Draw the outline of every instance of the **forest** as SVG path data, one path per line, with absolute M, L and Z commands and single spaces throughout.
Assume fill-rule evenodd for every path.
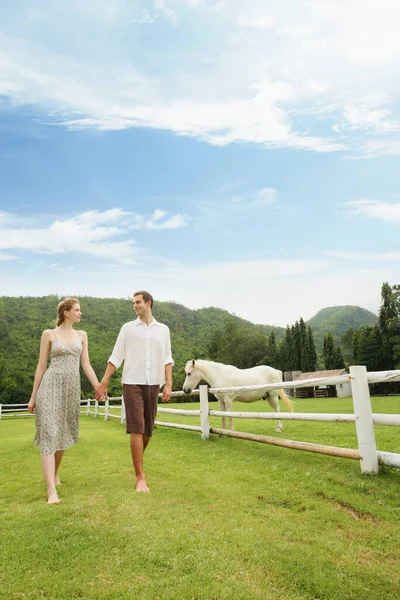
M 400 286 L 383 283 L 381 291 L 381 305 L 378 316 L 358 306 L 325 307 L 306 323 L 302 318 L 286 328 L 254 324 L 219 308 L 211 307 L 194 310 L 173 302 L 154 302 L 154 317 L 169 326 L 175 363 L 173 381 L 175 390 L 181 389 L 184 378 L 184 366 L 190 358 L 209 359 L 245 368 L 265 363 L 281 370 L 300 370 L 305 372 L 346 367 L 350 364 L 365 364 L 369 370 L 400 368 Z M 30 396 L 38 358 L 40 338 L 43 330 L 55 327 L 57 305 L 60 300 L 59 296 L 31 297 L 11 297 L 1 296 L 0 301 L 0 403 L 7 404 L 27 403 Z M 130 298 L 120 299 L 80 297 L 82 320 L 78 327 L 88 332 L 90 360 L 95 371 L 101 378 L 122 323 L 135 319 Z M 121 368 L 110 381 L 109 396 L 121 395 Z M 92 388 L 82 373 L 82 398 L 92 397 Z

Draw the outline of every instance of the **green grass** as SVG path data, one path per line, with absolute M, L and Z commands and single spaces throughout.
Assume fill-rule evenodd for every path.
M 185 600 L 397 600 L 400 596 L 400 471 L 386 468 L 377 476 L 362 476 L 358 462 L 215 436 L 205 443 L 198 433 L 158 427 L 144 459 L 151 495 L 135 494 L 127 437 L 119 421 L 82 416 L 80 442 L 66 453 L 62 469 L 61 506 L 47 506 L 38 450 L 32 446 L 34 423 L 32 418 L 2 419 L 0 425 L 1 514 L 0 519 L 0 599 L 154 600 L 158 599 Z M 354 424 L 286 422 L 283 437 L 356 448 Z M 351 400 L 298 400 L 297 412 L 351 412 Z M 398 427 L 376 427 L 378 449 L 400 452 Z M 236 430 L 273 435 L 274 421 L 236 420 Z M 400 398 L 373 398 L 374 412 L 400 412 Z M 269 410 L 264 402 L 249 405 L 235 404 L 235 410 Z M 160 420 L 199 423 L 197 418 L 159 415 Z M 198 405 L 178 405 L 190 409 Z M 211 421 L 219 426 L 219 418 Z

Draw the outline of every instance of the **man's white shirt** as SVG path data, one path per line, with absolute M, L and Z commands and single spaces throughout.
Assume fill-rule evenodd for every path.
M 165 365 L 174 363 L 172 356 L 169 327 L 153 319 L 149 326 L 138 318 L 134 321 L 128 322 L 122 326 L 115 344 L 112 354 L 108 360 L 117 368 L 124 362 L 122 384 L 161 385 L 165 384 Z

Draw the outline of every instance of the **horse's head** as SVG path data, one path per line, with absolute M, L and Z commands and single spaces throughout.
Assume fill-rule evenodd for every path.
M 202 377 L 200 372 L 196 365 L 196 361 L 194 359 L 187 362 L 185 369 L 186 377 L 183 386 L 183 392 L 186 394 L 190 394 L 194 388 L 198 385 Z

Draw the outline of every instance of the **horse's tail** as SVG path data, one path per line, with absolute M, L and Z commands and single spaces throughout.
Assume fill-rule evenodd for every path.
M 289 397 L 287 395 L 284 390 L 285 389 L 280 389 L 279 394 L 282 401 L 284 402 L 291 412 L 294 412 L 294 407 L 293 403 Z

